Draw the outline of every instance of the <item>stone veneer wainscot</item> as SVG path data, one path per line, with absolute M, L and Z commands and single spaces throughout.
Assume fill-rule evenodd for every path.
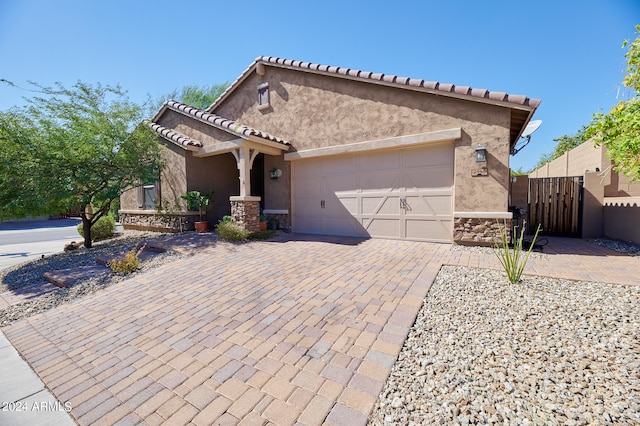
M 250 196 L 230 196 L 231 210 L 231 215 L 233 222 L 240 224 L 246 229 L 251 232 L 260 232 L 260 197 Z
M 460 244 L 486 245 L 485 246 L 493 245 L 494 240 L 497 236 L 501 227 L 506 223 L 508 227 L 507 231 L 510 235 L 512 217 L 512 213 L 508 212 L 504 213 L 500 212 L 455 212 L 453 226 L 454 226 L 453 235 L 454 242 Z
M 128 229 L 148 231 L 178 232 L 194 230 L 194 222 L 199 220 L 199 212 L 188 212 L 162 213 L 152 210 L 120 210 L 119 215 L 120 222 L 124 229 Z

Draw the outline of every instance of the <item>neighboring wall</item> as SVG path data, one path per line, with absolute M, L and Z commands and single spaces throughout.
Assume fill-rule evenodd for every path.
M 640 244 L 640 182 L 630 182 L 628 177 L 613 170 L 613 162 L 606 157 L 606 150 L 603 146 L 595 147 L 591 142 L 587 141 L 556 159 L 531 173 L 528 177 L 533 178 L 573 176 L 585 176 L 584 194 L 583 237 L 606 237 Z
M 529 178 L 525 175 L 512 177 L 510 192 L 510 206 L 515 206 L 522 209 L 526 210 L 528 207 L 528 184 Z
M 640 244 L 640 197 L 611 197 L 605 198 L 604 207 L 604 224 L 603 235 L 606 237 Z
M 640 197 L 640 181 L 631 182 L 630 178 L 620 173 L 613 173 L 612 178 L 612 185 L 605 194 L 605 196 L 610 197 Z
M 598 169 L 603 172 L 603 165 L 611 163 L 606 158 L 602 145 L 598 147 L 594 147 L 593 143 L 588 141 L 565 153 L 561 156 L 529 174 L 531 178 L 555 177 L 574 176 L 584 176 L 586 171 L 594 172 Z

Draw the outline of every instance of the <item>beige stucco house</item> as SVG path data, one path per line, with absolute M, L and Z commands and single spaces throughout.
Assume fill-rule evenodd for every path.
M 166 167 L 158 183 L 127 192 L 121 199 L 121 219 L 125 227 L 165 227 L 167 215 L 159 215 L 153 205 L 161 205 L 175 217 L 193 217 L 175 205 L 187 190 L 216 191 L 215 202 L 206 216 L 213 223 L 226 214 L 253 230 L 261 209 L 267 217 L 277 219 L 280 228 L 302 233 L 464 243 L 487 241 L 496 219 L 508 218 L 509 154 L 541 101 L 507 93 L 270 57 L 258 57 L 213 105 L 204 110 L 168 100 L 149 123 L 165 146 Z M 486 161 L 476 162 L 476 149 L 486 151 Z

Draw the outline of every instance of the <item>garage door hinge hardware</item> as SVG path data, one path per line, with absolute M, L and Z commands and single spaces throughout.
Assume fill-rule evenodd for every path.
M 411 207 L 409 205 L 406 200 L 406 198 L 400 198 L 400 208 L 403 209 L 408 210 L 406 211 L 411 211 Z

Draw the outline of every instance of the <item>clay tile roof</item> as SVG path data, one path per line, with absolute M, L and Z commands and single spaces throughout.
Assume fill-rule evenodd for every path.
M 255 66 L 259 63 L 281 66 L 297 69 L 349 77 L 360 80 L 378 82 L 399 87 L 415 88 L 422 87 L 435 93 L 449 94 L 455 96 L 468 96 L 470 100 L 498 101 L 517 106 L 536 108 L 540 105 L 540 99 L 531 98 L 521 95 L 509 95 L 504 92 L 491 92 L 485 89 L 475 89 L 468 86 L 458 86 L 443 83 L 376 73 L 352 69 L 284 59 L 270 56 L 260 56 L 247 68 L 207 110 L 212 111 L 243 80 L 248 76 Z
M 447 92 L 452 92 L 454 87 L 454 85 L 453 84 L 445 83 L 438 83 L 437 90 Z
M 471 90 L 471 94 L 472 96 L 484 98 L 487 95 L 488 91 L 487 89 L 480 89 L 472 88 Z
M 520 95 L 507 95 L 508 97 L 508 101 L 513 103 L 524 104 L 526 101 L 526 96 Z
M 289 62 L 280 58 L 268 56 L 262 56 L 257 58 L 254 63 L 261 62 L 274 64 L 283 64 L 292 66 L 295 68 L 304 68 L 341 75 L 356 76 L 361 78 L 389 83 L 393 83 L 400 86 L 406 86 L 423 87 L 434 90 L 459 94 L 480 98 L 502 101 L 519 105 L 537 107 L 540 103 L 540 99 L 529 98 L 523 95 L 509 95 L 503 92 L 490 92 L 485 89 L 474 89 L 468 86 L 456 86 L 452 84 L 439 83 L 380 73 L 374 73 L 332 66 L 316 64 L 305 62 L 291 61 Z
M 291 145 L 288 141 L 278 137 L 223 117 L 206 111 L 177 101 L 169 100 L 163 106 L 154 119 L 155 122 L 164 109 L 170 109 L 198 119 L 200 121 L 208 123 L 222 130 L 230 132 L 242 137 L 246 138 L 250 136 L 254 136 L 286 145 Z
M 507 93 L 505 92 L 489 92 L 488 95 L 489 99 L 495 100 L 502 101 L 506 100 L 507 96 Z
M 191 146 L 199 148 L 203 146 L 201 142 L 194 140 L 175 131 L 164 127 L 156 123 L 147 120 L 143 122 L 157 133 L 166 139 L 178 145 L 185 147 L 185 148 Z

